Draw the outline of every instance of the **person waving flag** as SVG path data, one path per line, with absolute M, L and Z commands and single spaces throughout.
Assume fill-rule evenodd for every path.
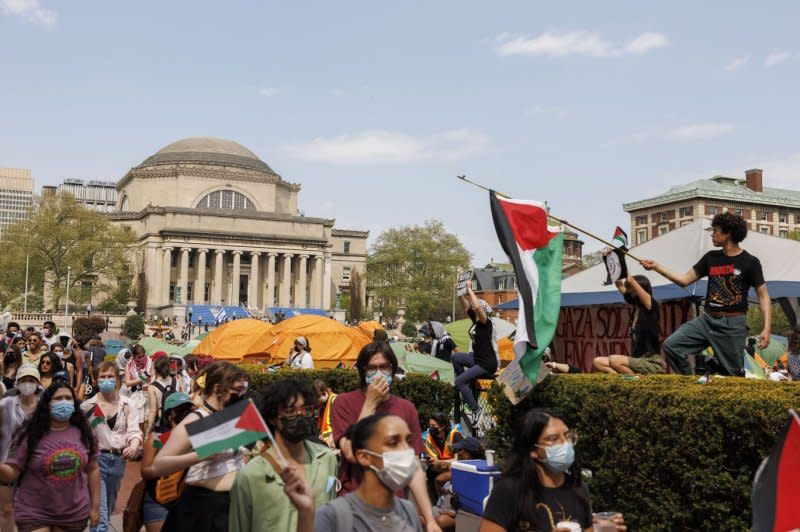
M 512 263 L 516 275 L 519 300 L 519 312 L 514 346 L 515 358 L 519 362 L 526 377 L 533 383 L 538 382 L 542 353 L 553 339 L 560 309 L 563 232 L 561 228 L 549 226 L 546 205 L 536 201 L 512 199 L 502 196 L 494 191 L 490 191 L 490 205 L 495 228 L 500 244 Z

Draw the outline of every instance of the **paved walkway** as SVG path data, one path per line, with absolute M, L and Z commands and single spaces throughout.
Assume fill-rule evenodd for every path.
M 126 469 L 118 496 L 115 510 L 111 517 L 109 530 L 112 532 L 123 532 L 123 510 L 127 504 L 130 493 L 135 484 L 141 479 L 141 461 L 128 463 Z

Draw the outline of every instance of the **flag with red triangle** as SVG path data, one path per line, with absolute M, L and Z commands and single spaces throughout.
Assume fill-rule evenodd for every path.
M 434 380 L 440 380 L 440 375 L 438 370 L 435 370 L 431 372 L 429 376 Z
M 251 399 L 239 401 L 231 406 L 186 425 L 186 429 L 191 443 L 200 458 L 204 458 L 226 450 L 234 450 L 268 437 L 268 429 L 266 424 Z
M 95 406 L 90 416 L 90 427 L 95 428 L 99 425 L 105 422 L 105 417 L 103 412 L 99 405 L 95 404 Z
M 779 434 L 771 453 L 762 463 L 755 475 L 752 494 L 753 522 L 752 531 L 757 532 L 781 532 L 800 529 L 800 504 L 798 504 L 798 495 L 800 491 L 800 418 L 795 411 L 790 410 L 789 420 L 784 430 Z
M 162 433 L 154 433 L 154 439 L 153 444 L 154 448 L 159 449 L 163 448 L 169 438 L 171 431 L 167 431 Z

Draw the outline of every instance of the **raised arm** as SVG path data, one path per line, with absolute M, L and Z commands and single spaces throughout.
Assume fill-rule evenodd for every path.
M 652 310 L 652 297 L 649 293 L 645 291 L 632 275 L 629 274 L 626 280 L 627 290 L 632 290 L 643 305 L 648 310 Z
M 679 275 L 667 269 L 655 261 L 649 260 L 642 260 L 641 263 L 645 270 L 657 272 L 679 286 L 685 287 L 697 281 L 700 278 L 694 268 L 690 268 L 685 274 Z
M 470 287 L 467 287 L 467 298 L 469 302 L 470 307 L 475 311 L 477 320 L 482 324 L 485 324 L 489 319 L 484 310 L 479 303 L 479 300 Z

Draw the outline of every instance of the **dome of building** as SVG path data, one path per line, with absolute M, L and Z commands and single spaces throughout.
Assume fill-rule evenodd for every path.
M 275 172 L 252 152 L 240 144 L 229 140 L 210 137 L 195 137 L 179 140 L 166 146 L 142 162 L 138 168 L 159 165 L 189 163 L 239 167 L 262 172 L 277 176 Z

